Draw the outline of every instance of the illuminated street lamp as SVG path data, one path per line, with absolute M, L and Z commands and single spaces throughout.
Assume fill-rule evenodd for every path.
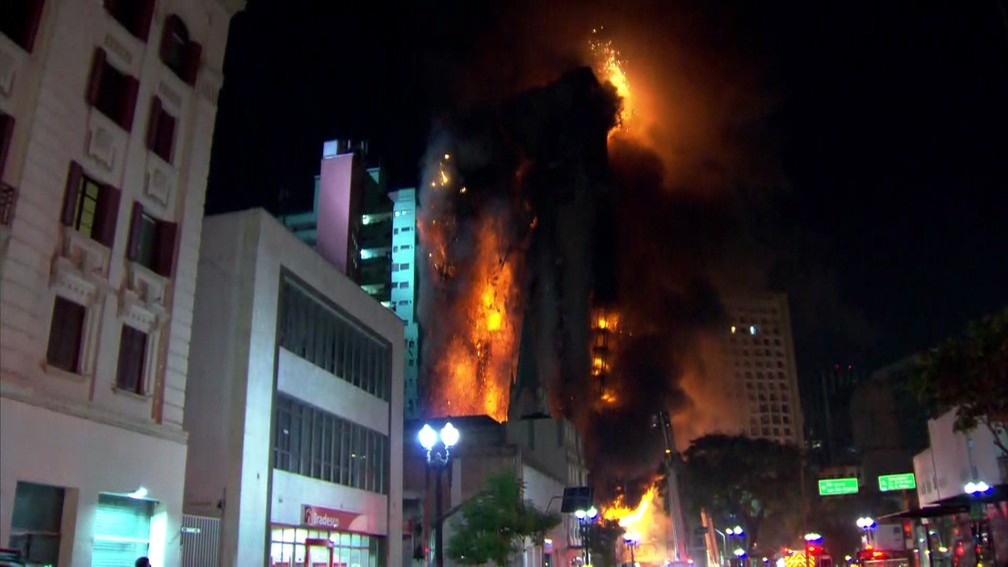
M 964 486 L 964 490 L 970 497 L 972 501 L 970 506 L 971 528 L 977 565 L 982 565 L 984 561 L 983 556 L 984 506 L 980 498 L 990 491 L 991 487 L 985 481 L 968 481 Z
M 863 546 L 866 547 L 871 544 L 871 536 L 873 531 L 877 526 L 876 522 L 871 518 L 866 516 L 864 517 L 859 517 L 856 521 L 857 526 L 864 532 L 862 539 Z
M 598 511 L 593 505 L 587 509 L 579 509 L 575 510 L 574 515 L 578 521 L 579 527 L 579 533 L 583 549 L 583 565 L 589 565 L 590 563 L 588 544 L 590 525 L 594 522 L 598 515 Z
M 987 483 L 983 481 L 979 481 L 975 482 L 971 481 L 972 482 L 967 482 L 964 486 L 964 491 L 974 497 L 987 492 L 991 488 Z
M 443 550 L 443 525 L 441 472 L 449 465 L 451 456 L 450 449 L 457 444 L 460 438 L 460 432 L 448 421 L 438 433 L 429 424 L 425 424 L 419 432 L 417 437 L 420 444 L 426 451 L 426 462 L 428 470 L 434 469 L 435 475 L 435 496 L 436 502 L 435 525 L 435 562 L 438 567 L 443 567 L 444 563 Z
M 630 550 L 631 560 L 631 567 L 636 567 L 635 554 L 635 548 L 639 545 L 640 541 L 640 536 L 635 532 L 627 532 L 623 537 L 625 543 Z

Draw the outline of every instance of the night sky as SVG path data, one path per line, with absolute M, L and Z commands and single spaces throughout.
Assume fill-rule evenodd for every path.
M 391 2 L 303 2 L 295 0 L 252 0 L 232 22 L 213 149 L 207 213 L 262 205 L 273 211 L 308 208 L 323 139 L 368 138 L 390 173 L 393 186 L 415 186 L 429 131 L 445 114 L 500 99 L 549 81 L 585 61 L 585 45 L 592 26 L 601 26 L 627 59 L 632 87 L 637 77 L 660 112 L 646 118 L 668 168 L 669 190 L 688 196 L 696 211 L 718 209 L 717 222 L 705 223 L 702 211 L 690 222 L 700 228 L 662 245 L 718 249 L 718 278 L 741 287 L 767 287 L 789 293 L 801 375 L 843 362 L 875 369 L 961 331 L 967 321 L 1008 303 L 1008 24 L 997 0 L 922 6 L 912 2 L 783 3 L 661 2 L 451 2 L 403 7 Z

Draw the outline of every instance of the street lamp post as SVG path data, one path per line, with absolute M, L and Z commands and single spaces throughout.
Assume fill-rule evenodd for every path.
M 639 544 L 640 540 L 640 536 L 635 532 L 629 532 L 624 535 L 624 540 L 627 546 L 630 550 L 631 562 L 631 567 L 636 567 L 635 553 L 635 549 Z
M 725 559 L 727 551 L 727 546 L 726 533 L 714 528 L 715 533 L 721 536 L 722 542 L 722 547 L 719 554 L 720 564 L 723 567 L 725 562 Z M 716 539 L 715 544 L 716 546 Z
M 974 555 L 977 567 L 982 564 L 983 550 L 983 504 L 978 500 L 992 488 L 984 481 L 975 482 L 971 481 L 964 484 L 964 491 L 971 497 L 972 501 L 970 508 L 970 521 L 974 547 Z
M 872 536 L 873 532 L 877 525 L 875 521 L 869 517 L 865 516 L 863 517 L 859 517 L 856 522 L 857 526 L 863 531 L 863 548 L 873 544 L 872 540 L 873 540 Z
M 740 525 L 735 525 L 734 527 L 730 527 L 726 529 L 727 536 L 734 538 L 738 538 L 738 543 L 734 552 L 735 557 L 740 565 L 744 563 L 745 551 L 744 537 L 745 533 L 743 529 Z M 743 551 L 740 555 L 739 551 Z
M 583 565 L 590 565 L 589 546 L 589 536 L 590 526 L 594 521 L 598 515 L 597 509 L 593 506 L 587 509 L 579 509 L 574 512 L 575 517 L 578 521 L 579 527 L 579 532 L 583 549 Z
M 435 471 L 435 562 L 437 567 L 444 567 L 443 544 L 443 511 L 441 473 L 449 465 L 451 458 L 450 449 L 459 442 L 460 432 L 448 421 L 438 433 L 429 424 L 425 424 L 418 434 L 418 440 L 420 444 L 426 451 L 426 461 L 427 467 Z

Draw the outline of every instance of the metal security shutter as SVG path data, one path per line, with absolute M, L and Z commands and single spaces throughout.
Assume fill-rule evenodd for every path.
M 153 502 L 112 495 L 100 495 L 96 514 L 92 560 L 92 567 L 119 567 L 132 565 L 138 557 L 147 555 L 150 535 L 150 520 Z

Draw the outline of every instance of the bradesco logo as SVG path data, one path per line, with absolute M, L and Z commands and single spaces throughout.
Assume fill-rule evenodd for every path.
M 304 524 L 310 526 L 338 529 L 343 528 L 347 528 L 359 514 L 357 513 L 310 505 L 303 505 L 303 516 Z

